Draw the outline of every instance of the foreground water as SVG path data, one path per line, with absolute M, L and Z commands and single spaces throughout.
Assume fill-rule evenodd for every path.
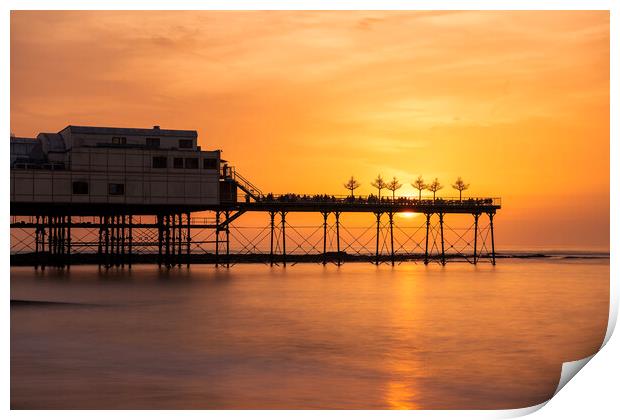
M 200 409 L 241 408 L 459 409 L 516 408 L 540 403 L 552 395 L 558 383 L 562 362 L 588 357 L 600 347 L 607 326 L 609 298 L 609 260 L 555 260 L 503 260 L 495 267 L 453 263 L 444 267 L 405 263 L 394 268 L 353 262 L 340 267 L 300 264 L 284 269 L 258 265 L 238 265 L 228 270 L 202 266 L 165 272 L 151 266 L 135 266 L 131 272 L 98 272 L 97 267 L 79 265 L 66 274 L 48 270 L 42 275 L 29 268 L 11 269 L 11 408 L 157 408 Z

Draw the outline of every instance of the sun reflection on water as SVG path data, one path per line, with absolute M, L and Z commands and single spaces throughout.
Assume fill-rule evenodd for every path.
M 421 408 L 415 402 L 417 394 L 416 376 L 420 374 L 421 367 L 412 350 L 411 343 L 415 343 L 415 321 L 417 317 L 416 313 L 419 307 L 418 301 L 420 294 L 416 292 L 416 281 L 409 273 L 406 279 L 401 278 L 398 282 L 398 297 L 394 302 L 392 317 L 392 327 L 400 333 L 395 339 L 395 343 L 386 354 L 387 368 L 392 378 L 385 384 L 385 404 L 391 409 L 408 410 Z

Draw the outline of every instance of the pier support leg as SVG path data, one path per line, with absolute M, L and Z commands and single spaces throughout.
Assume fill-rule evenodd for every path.
M 177 261 L 177 266 L 181 268 L 183 256 L 182 258 L 183 253 L 182 249 L 183 241 L 183 232 L 182 213 L 178 213 L 178 236 L 177 234 L 178 240 Z
M 102 248 L 103 242 L 102 244 L 103 238 L 103 216 L 99 216 L 99 223 L 98 244 L 97 253 L 98 267 L 100 268 L 102 264 Z
M 108 268 L 113 267 L 115 260 L 115 240 L 116 236 L 115 225 L 115 216 L 110 216 L 108 228 L 110 232 L 109 243 L 110 241 L 109 247 L 108 260 Z
M 133 250 L 133 216 L 129 214 L 128 219 L 128 268 L 130 269 L 132 268 Z
M 61 220 L 62 220 L 60 216 L 55 216 L 55 253 L 56 257 L 55 260 L 56 264 L 55 265 L 57 268 L 62 267 L 62 249 L 61 245 L 62 235 L 62 224 Z
M 46 241 L 45 236 L 45 216 L 41 216 L 41 223 L 40 232 L 41 238 L 40 242 L 41 248 L 41 270 L 45 270 L 46 265 L 45 254 L 45 245 Z
M 178 246 L 177 246 L 179 238 L 178 239 L 177 216 L 175 212 L 170 215 L 171 219 L 171 257 L 170 266 L 174 268 L 177 264 L 178 256 L 177 254 Z
M 324 212 L 322 213 L 323 217 L 323 259 L 322 264 L 326 266 L 327 260 L 327 255 L 326 251 L 327 247 L 327 224 L 328 214 L 330 213 Z
M 376 228 L 376 248 L 375 261 L 376 265 L 379 265 L 380 261 L 379 260 L 379 255 L 380 251 L 379 247 L 380 227 L 381 217 L 382 213 L 378 212 L 374 214 L 376 214 L 376 221 L 377 219 Z
M 186 260 L 186 267 L 189 268 L 191 260 L 191 214 L 189 211 L 186 215 L 187 219 L 187 239 Z
M 282 243 L 282 248 L 283 266 L 286 267 L 286 262 L 287 258 L 286 251 L 286 235 L 285 230 L 286 220 L 285 222 L 286 212 L 282 210 L 281 215 Z
M 54 267 L 58 268 L 59 263 L 58 258 L 58 242 L 59 238 L 58 225 L 58 216 L 54 216 L 53 219 L 53 263 Z
M 124 230 L 123 215 L 117 215 L 117 230 L 118 234 L 117 239 L 117 266 L 124 265 L 124 234 L 125 236 Z
M 174 256 L 175 254 L 174 266 L 180 266 L 181 261 L 181 246 L 182 240 L 181 236 L 182 232 L 181 227 L 182 227 L 180 214 L 173 214 L 173 218 L 175 219 L 175 223 L 176 235 L 175 233 L 176 242 L 174 243 L 175 249 Z
M 170 216 L 171 220 L 170 232 L 171 240 L 170 259 L 169 266 L 173 268 L 176 264 L 177 237 L 176 218 L 176 214 L 172 213 Z
M 52 225 L 53 221 L 52 220 L 52 216 L 47 216 L 47 265 L 51 266 L 53 262 L 52 259 L 53 253 L 54 237 L 52 229 Z
M 123 235 L 122 228 L 122 216 L 117 214 L 116 219 L 116 233 L 117 231 L 116 239 L 117 243 L 116 244 L 116 264 L 115 264 L 118 268 L 121 264 L 122 260 L 122 233 Z
M 59 216 L 56 220 L 56 234 L 57 240 L 56 253 L 58 257 L 56 264 L 57 267 L 63 268 L 65 261 L 64 251 L 65 245 L 64 240 L 65 240 L 64 236 L 65 232 L 65 216 Z
M 389 218 L 390 234 L 390 243 L 391 261 L 391 265 L 394 266 L 395 264 L 394 242 L 393 227 L 393 214 L 394 213 L 390 212 L 388 214 Z
M 126 262 L 126 253 L 125 255 L 126 249 L 126 216 L 124 213 L 121 217 L 121 266 L 124 267 Z
M 158 265 L 160 269 L 162 265 L 163 245 L 163 215 L 159 214 L 158 216 L 157 214 L 158 237 Z
M 67 221 L 66 234 L 67 235 L 66 242 L 67 249 L 66 262 L 67 270 L 71 265 L 71 246 L 72 248 L 71 232 L 72 218 L 70 215 L 67 217 Z
M 115 215 L 113 216 L 112 217 L 112 247 L 111 245 L 112 251 L 111 253 L 112 257 L 111 266 L 113 266 L 117 265 L 118 253 L 117 255 L 118 239 L 118 227 L 117 216 Z
M 230 267 L 230 252 L 229 248 L 230 242 L 230 233 L 229 224 L 227 221 L 226 226 L 225 234 L 226 240 L 226 268 Z M 227 211 L 225 213 L 225 220 L 229 220 L 230 213 L 231 212 Z
M 219 242 L 220 222 L 220 212 L 216 210 L 216 224 L 215 237 L 216 235 L 215 242 L 215 266 L 217 267 L 219 264 Z
M 270 266 L 273 266 L 274 262 L 274 233 L 275 225 L 274 221 L 275 217 L 275 213 L 276 212 L 270 211 Z
M 429 240 L 431 213 L 427 213 L 426 216 L 426 227 L 425 248 L 425 253 L 424 264 L 428 266 L 429 260 L 429 255 L 428 248 Z
M 105 231 L 105 265 L 106 269 L 109 269 L 110 265 L 110 255 L 112 251 L 111 247 L 112 233 L 110 226 L 111 218 L 111 216 L 106 216 L 105 220 L 105 224 L 106 228 Z
M 473 260 L 473 264 L 476 265 L 477 263 L 477 252 L 478 226 L 479 218 L 480 214 L 475 212 L 474 217 L 474 241 Z
M 56 216 L 52 216 L 50 219 L 50 233 L 49 237 L 50 243 L 49 249 L 50 259 L 50 266 L 55 266 L 56 264 Z
M 492 265 L 496 264 L 495 248 L 494 239 L 494 225 L 493 221 L 494 217 L 494 213 L 488 213 L 490 226 L 491 240 L 491 249 L 492 261 Z
M 170 268 L 170 246 L 171 236 L 170 227 L 171 223 L 170 219 L 170 215 L 166 215 L 165 218 L 165 264 L 167 268 Z
M 56 264 L 55 264 L 57 268 L 62 266 L 62 227 L 63 229 L 62 222 L 62 218 L 59 216 L 55 216 L 55 251 L 56 259 L 55 257 Z
M 57 254 L 56 265 L 57 267 L 62 268 L 63 266 L 63 236 L 64 226 L 63 222 L 64 218 L 63 216 L 57 216 L 56 221 L 56 256 Z
M 35 270 L 38 270 L 39 264 L 38 265 L 39 259 L 39 243 L 40 233 L 39 220 L 39 216 L 36 216 L 35 220 Z
M 105 228 L 104 233 L 105 245 L 104 243 L 105 255 L 105 268 L 108 269 L 110 265 L 110 237 L 109 220 L 109 216 L 106 215 L 104 218 L 104 224 Z
M 170 249 L 170 261 L 169 265 L 172 269 L 176 264 L 176 260 L 177 256 L 176 254 L 178 237 L 177 239 L 177 227 L 176 214 L 172 213 L 170 216 L 171 222 L 170 230 L 171 244 Z
M 336 234 L 337 254 L 337 265 L 340 266 L 342 262 L 341 263 L 340 244 L 340 237 L 339 233 L 340 229 L 340 225 L 339 220 L 340 212 L 335 212 L 336 226 Z
M 444 265 L 446 264 L 445 253 L 444 229 L 444 225 L 443 218 L 444 220 L 444 215 L 443 213 L 439 213 L 440 230 L 441 244 L 441 264 Z
M 54 216 L 54 265 L 57 269 L 60 265 L 60 216 Z
M 114 237 L 113 220 L 113 216 L 108 216 L 106 223 L 106 227 L 108 234 L 106 238 L 107 241 L 106 246 L 106 268 L 110 268 L 112 264 L 112 255 L 114 251 Z

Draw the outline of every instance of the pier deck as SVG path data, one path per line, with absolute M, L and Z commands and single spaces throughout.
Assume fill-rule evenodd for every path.
M 212 229 L 215 235 L 213 256 L 205 259 L 219 265 L 244 259 L 230 253 L 230 225 L 247 212 L 264 212 L 270 216 L 269 231 L 269 252 L 267 260 L 270 264 L 285 264 L 292 258 L 287 253 L 287 213 L 320 213 L 323 217 L 323 251 L 320 255 L 324 264 L 333 259 L 336 264 L 341 264 L 348 256 L 341 251 L 340 236 L 341 223 L 340 216 L 344 213 L 370 213 L 376 218 L 375 255 L 368 258 L 377 264 L 386 261 L 394 264 L 397 259 L 394 242 L 394 215 L 401 213 L 418 213 L 424 215 L 426 224 L 424 251 L 419 255 L 427 265 L 432 259 L 444 264 L 450 257 L 446 252 L 446 247 L 455 248 L 446 243 L 444 235 L 445 216 L 449 214 L 473 215 L 471 253 L 464 258 L 476 265 L 482 255 L 479 240 L 479 220 L 482 215 L 488 216 L 490 231 L 490 251 L 487 255 L 495 265 L 494 215 L 501 207 L 501 199 L 492 197 L 442 198 L 431 199 L 427 198 L 358 196 L 307 195 L 291 194 L 275 195 L 245 196 L 246 200 L 221 204 L 216 206 L 185 206 L 114 204 L 88 204 L 56 205 L 41 203 L 11 204 L 11 229 L 31 230 L 34 234 L 34 267 L 49 265 L 63 267 L 68 266 L 80 256 L 72 255 L 71 229 L 91 229 L 98 232 L 98 239 L 93 245 L 97 250 L 96 254 L 82 257 L 86 260 L 98 262 L 106 267 L 131 265 L 132 261 L 144 261 L 144 257 L 138 258 L 134 247 L 141 243 L 132 236 L 135 229 L 149 229 L 155 232 L 153 244 L 158 251 L 153 257 L 160 265 L 171 267 L 201 260 L 191 255 L 192 230 Z M 335 233 L 335 249 L 327 249 L 328 225 Z M 211 219 L 191 217 L 196 212 L 208 212 L 214 215 Z M 435 240 L 439 241 L 435 255 L 432 253 Z M 388 248 L 389 255 L 382 254 L 382 248 Z M 143 215 L 150 216 L 151 220 L 143 221 Z M 327 223 L 331 215 L 334 220 L 332 224 Z M 95 217 L 89 221 L 84 221 L 84 217 Z M 432 219 L 439 219 L 433 227 Z M 387 215 L 387 223 L 381 221 Z M 390 229 L 386 235 L 383 229 Z

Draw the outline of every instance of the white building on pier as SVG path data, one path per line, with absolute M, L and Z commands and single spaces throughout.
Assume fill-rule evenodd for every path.
M 70 205 L 74 206 L 105 205 L 155 206 L 206 207 L 218 205 L 235 199 L 236 190 L 218 150 L 204 151 L 197 144 L 197 132 L 192 130 L 177 130 L 161 129 L 158 125 L 148 129 L 74 126 L 70 125 L 57 133 L 41 133 L 35 138 L 11 137 L 11 206 L 48 205 Z

